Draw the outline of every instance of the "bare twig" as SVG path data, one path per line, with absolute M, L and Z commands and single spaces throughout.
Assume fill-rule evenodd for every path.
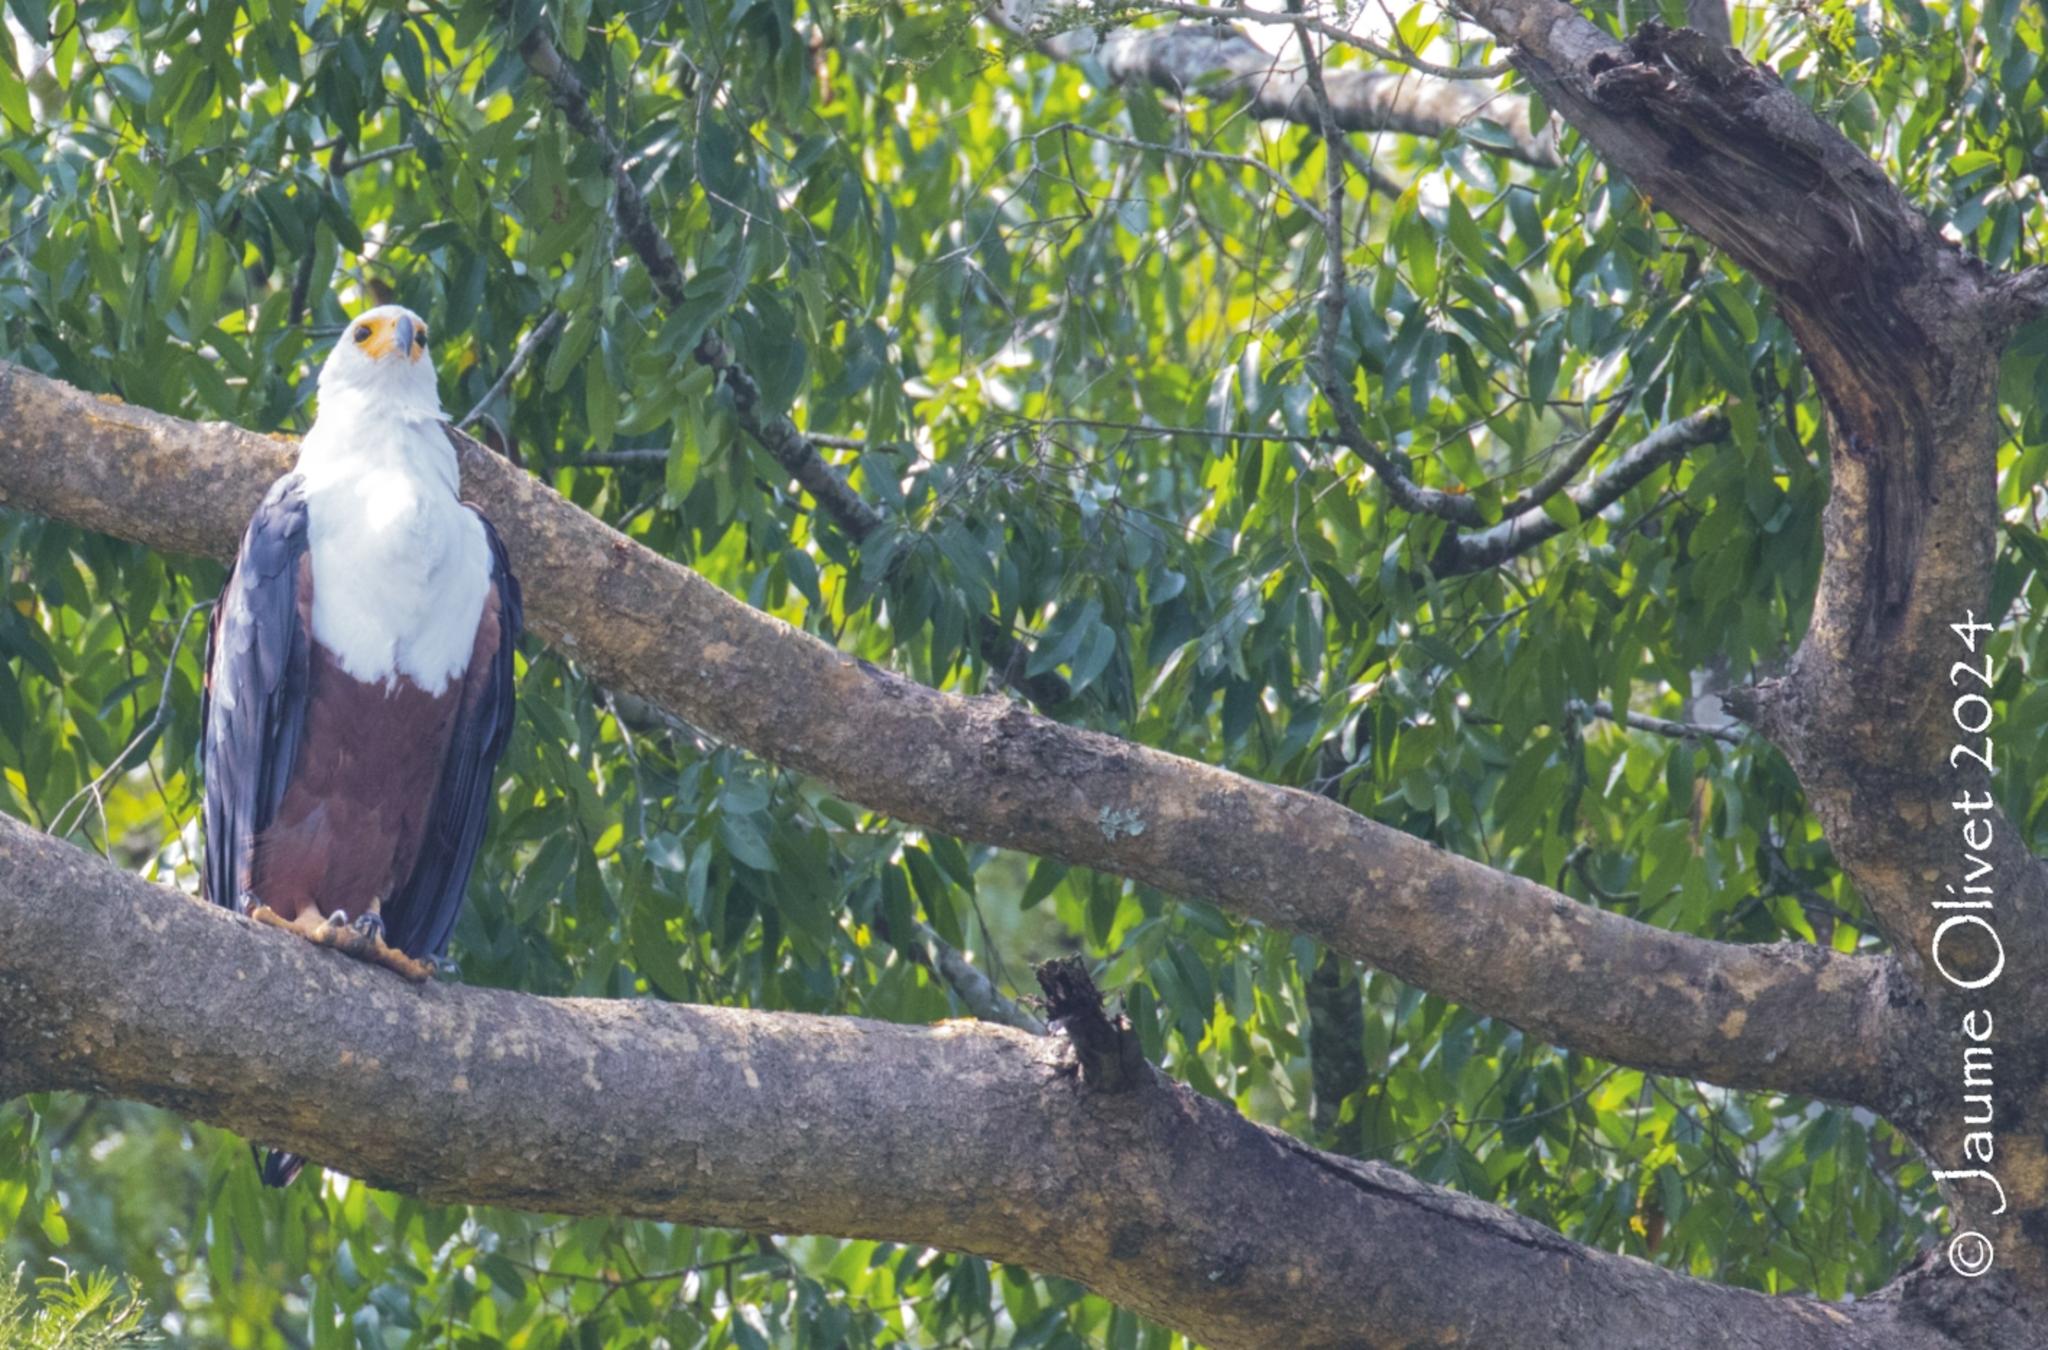
M 1683 457 L 1690 449 L 1720 439 L 1728 430 L 1727 412 L 1717 405 L 1657 429 L 1628 450 L 1606 470 L 1566 494 L 1582 517 L 1598 514 L 1655 471 Z M 1431 566 L 1438 575 L 1452 575 L 1486 569 L 1526 552 L 1563 531 L 1566 526 L 1538 506 L 1471 535 L 1447 537 Z
M 1718 727 L 1663 718 L 1627 710 L 1618 715 L 1610 702 L 1603 700 L 1581 702 L 1574 700 L 1571 706 L 1575 712 L 1587 714 L 1634 729 L 1683 740 L 1714 739 L 1733 745 L 1741 744 L 1745 739 L 1744 731 L 1734 727 Z
M 1303 445 L 1330 445 L 1335 443 L 1331 436 L 1316 434 L 1297 434 L 1273 432 L 1225 430 L 1080 417 L 1019 418 L 1031 428 L 1071 427 L 1107 430 L 1147 436 L 1179 436 L 1225 440 L 1287 443 Z
M 1503 518 L 1510 518 L 1540 505 L 1567 485 L 1608 440 L 1626 410 L 1628 398 L 1624 395 L 1615 398 L 1598 423 L 1581 437 L 1570 453 L 1533 485 L 1509 501 L 1503 508 Z
M 135 752 L 161 730 L 172 711 L 170 692 L 180 653 L 193 616 L 214 606 L 215 601 L 207 600 L 189 606 L 180 620 L 165 667 L 158 703 L 150 719 L 99 774 L 64 803 L 50 820 L 49 833 L 61 836 L 80 822 L 74 819 L 68 828 L 63 822 L 74 806 L 80 806 L 88 797 L 97 802 L 107 786 L 128 768 Z
M 552 310 L 522 339 L 509 362 L 489 389 L 456 425 L 465 430 L 481 417 L 487 407 L 509 388 L 511 383 L 527 363 L 535 349 L 561 327 L 564 320 L 560 310 Z

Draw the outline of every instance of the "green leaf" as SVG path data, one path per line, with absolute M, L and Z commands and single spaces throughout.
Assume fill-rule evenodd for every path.
M 1543 513 L 1566 530 L 1575 529 L 1581 522 L 1581 515 L 1577 505 L 1568 492 L 1560 491 L 1545 498 L 1540 504 Z
M 32 135 L 35 129 L 25 84 L 12 78 L 0 78 L 0 114 L 23 135 Z M 32 175 L 22 174 L 20 170 L 9 165 L 23 183 L 31 181 Z
M 771 872 L 778 870 L 776 860 L 764 837 L 757 817 L 746 815 L 722 815 L 718 818 L 717 831 L 720 842 L 734 859 L 758 871 Z

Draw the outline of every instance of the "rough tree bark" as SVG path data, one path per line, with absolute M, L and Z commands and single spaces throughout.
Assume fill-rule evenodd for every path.
M 1321 1153 L 1156 1074 L 1099 1011 L 1073 1010 L 1064 1036 L 1038 1037 L 970 1021 L 928 1027 L 640 1001 L 553 999 L 437 983 L 422 987 L 120 872 L 82 851 L 0 816 L 0 1093 L 65 1088 L 147 1102 L 309 1155 L 377 1184 L 436 1200 L 927 1243 L 1071 1277 L 1218 1350 L 1454 1344 L 1624 1350 L 1653 1346 L 1922 1350 L 1930 1341 L 1909 1301 L 1889 1297 L 1846 1308 L 1726 1288 L 1578 1245 L 1533 1222 L 1386 1167 Z M 1096 1073 L 1103 1056 L 1127 1071 Z

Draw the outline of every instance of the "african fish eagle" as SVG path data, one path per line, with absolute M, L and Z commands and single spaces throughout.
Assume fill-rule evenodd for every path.
M 320 371 L 318 417 L 302 443 L 295 470 L 274 483 L 250 522 L 210 624 L 203 728 L 205 889 L 214 902 L 421 981 L 446 949 L 492 805 L 493 771 L 508 741 L 514 710 L 513 654 L 521 626 L 520 589 L 491 523 L 459 498 L 455 444 L 441 408 L 424 323 L 408 309 L 386 305 L 364 312 L 349 325 Z M 265 1182 L 284 1186 L 304 1159 L 273 1151 L 263 1164 Z

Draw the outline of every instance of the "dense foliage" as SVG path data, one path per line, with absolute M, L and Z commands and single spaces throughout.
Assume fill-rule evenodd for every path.
M 1250 121 L 1229 102 L 1106 87 L 1099 68 L 1044 57 L 955 6 L 753 0 L 339 3 L 11 0 L 0 56 L 0 356 L 151 408 L 292 433 L 309 424 L 316 364 L 354 306 L 397 298 L 429 319 L 447 408 L 466 414 L 551 313 L 563 317 L 479 423 L 567 497 L 735 593 L 868 659 L 951 689 L 998 688 L 974 636 L 981 615 L 1013 628 L 1074 691 L 1058 715 L 1268 780 L 1312 787 L 1405 830 L 1655 924 L 1732 939 L 1875 944 L 1784 763 L 1756 739 L 1677 739 L 1621 728 L 1591 705 L 1693 717 L 1693 692 L 1744 680 L 1784 657 L 1810 607 L 1828 475 L 1813 384 L 1759 290 L 1564 137 L 1562 168 L 1517 164 L 1490 123 L 1354 142 L 1396 192 L 1352 189 L 1344 350 L 1357 352 L 1370 432 L 1425 482 L 1499 509 L 1609 412 L 1619 419 L 1594 469 L 1661 424 L 1722 401 L 1733 429 L 1589 520 L 1555 497 L 1566 531 L 1536 551 L 1474 576 L 1431 573 L 1442 521 L 1389 508 L 1373 475 L 1331 443 L 1314 381 L 1323 146 L 1307 128 Z M 1032 960 L 1083 951 L 1166 1071 L 1266 1122 L 1510 1205 L 1576 1239 L 1736 1284 L 1838 1295 L 1881 1283 L 1914 1247 L 1935 1202 L 1922 1165 L 1866 1113 L 1649 1077 L 1563 1053 L 1389 978 L 1326 962 L 1312 946 L 1181 898 L 895 826 L 597 687 L 563 654 L 529 640 L 499 814 L 454 944 L 464 980 L 537 992 L 676 999 L 923 1021 L 964 1011 L 921 955 L 927 928 L 1021 994 Z M 238 1139 L 141 1108 L 39 1096 L 0 1110 L 0 1266 L 106 1268 L 128 1277 L 173 1339 L 237 1346 L 1173 1345 L 1176 1339 L 1066 1282 L 921 1249 L 427 1206 L 333 1176 L 266 1193 Z M 195 890 L 199 649 L 221 570 L 0 510 L 0 808 Z M 2040 15 L 2020 4 L 1830 4 L 1738 11 L 1736 31 L 1994 265 L 2039 261 Z M 609 214 L 599 154 L 553 111 L 515 43 L 544 22 L 583 76 L 688 275 L 687 303 L 665 306 Z M 747 441 L 691 350 L 711 326 L 888 520 L 857 542 Z M 2048 437 L 2032 398 L 2048 342 L 2023 338 L 2008 361 L 2007 551 L 1998 600 L 2037 599 L 2048 548 L 2034 532 Z M 2048 754 L 2040 690 L 2000 715 L 2008 811 L 2033 827 Z M 2044 634 L 2022 613 L 2000 650 L 2014 693 Z M 1400 15 L 1402 38 L 1449 55 L 1434 5 Z

